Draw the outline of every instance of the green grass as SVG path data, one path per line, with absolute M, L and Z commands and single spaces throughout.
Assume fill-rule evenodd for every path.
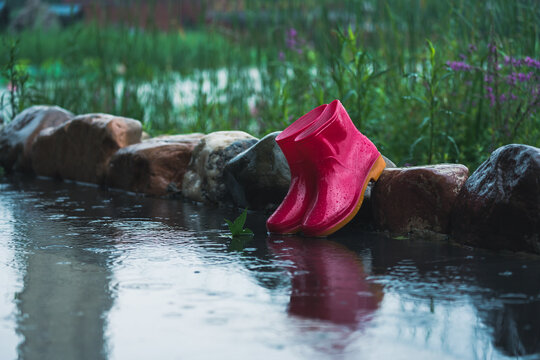
M 474 169 L 496 147 L 513 142 L 540 146 L 539 95 L 534 92 L 540 81 L 540 69 L 523 66 L 515 68 L 504 65 L 504 56 L 522 59 L 540 55 L 540 3 L 534 0 L 504 0 L 476 1 L 470 0 L 358 1 L 294 0 L 273 2 L 254 0 L 246 3 L 242 19 L 228 18 L 233 24 L 226 28 L 201 26 L 196 30 L 161 32 L 121 27 L 101 27 L 96 24 L 78 25 L 64 30 L 50 32 L 28 31 L 18 35 L 4 34 L 5 50 L 13 49 L 9 44 L 19 37 L 15 55 L 5 51 L 0 52 L 0 64 L 5 84 L 13 70 L 23 80 L 26 73 L 29 80 L 22 84 L 24 98 L 15 98 L 18 108 L 35 103 L 58 104 L 76 113 L 107 112 L 140 119 L 151 134 L 238 129 L 260 136 L 283 128 L 312 108 L 339 97 L 360 130 L 372 139 L 382 152 L 398 164 L 419 164 L 439 162 L 462 162 Z M 531 79 L 509 86 L 507 79 L 513 72 L 532 73 Z M 447 61 L 464 61 L 472 67 L 467 71 L 452 71 Z M 491 104 L 489 87 L 498 100 Z M 188 82 L 191 87 L 183 89 L 177 85 Z M 258 81 L 253 80 L 252 72 L 258 73 Z M 496 51 L 489 51 L 490 44 L 496 46 Z

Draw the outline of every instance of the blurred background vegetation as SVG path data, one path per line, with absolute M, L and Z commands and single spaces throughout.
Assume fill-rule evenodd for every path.
M 4 122 L 8 122 L 16 113 L 33 104 L 56 104 L 76 113 L 105 112 L 139 119 L 151 135 L 197 131 L 206 132 L 229 129 L 243 130 L 258 136 L 283 128 L 312 108 L 337 98 L 341 100 L 359 129 L 374 141 L 380 151 L 399 164 L 422 164 L 440 162 L 461 162 L 474 169 L 497 147 L 514 141 L 540 147 L 540 2 L 536 0 L 284 0 L 216 1 L 127 0 L 111 2 L 82 1 L 62 6 L 45 3 L 22 6 L 20 1 L 0 2 L 0 6 L 9 7 L 9 19 L 2 20 L 0 58 L 0 107 Z M 21 15 L 31 5 L 50 10 L 58 16 L 41 15 L 25 22 Z

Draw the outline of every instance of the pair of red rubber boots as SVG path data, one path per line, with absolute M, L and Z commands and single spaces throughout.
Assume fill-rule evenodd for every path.
M 385 163 L 381 155 L 371 141 L 357 130 L 340 101 L 335 99 L 332 103 L 315 108 L 297 120 L 276 137 L 276 141 L 286 157 L 291 173 L 291 181 L 288 193 L 278 208 L 267 221 L 267 228 L 270 233 L 289 234 L 300 232 L 308 236 L 327 236 L 342 228 L 356 215 L 363 201 L 365 190 L 370 180 L 377 180 L 385 167 Z

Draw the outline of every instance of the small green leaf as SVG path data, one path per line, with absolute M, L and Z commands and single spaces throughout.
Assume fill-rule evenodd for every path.
M 351 26 L 349 26 L 348 31 L 349 40 L 354 44 L 356 42 L 356 38 Z
M 231 233 L 234 234 L 236 231 L 236 227 L 234 223 L 227 219 L 224 219 L 226 222 L 228 226 Z
M 249 229 L 244 227 L 247 217 L 247 209 L 243 209 L 245 210 L 232 222 L 227 219 L 224 219 L 228 226 L 230 231 L 233 238 L 240 236 L 252 236 L 253 232 Z
M 434 47 L 430 40 L 426 39 L 426 42 L 428 47 L 430 51 L 431 60 L 433 60 L 435 56 L 436 52 Z
M 244 210 L 240 216 L 236 219 L 234 223 L 238 228 L 242 229 L 244 226 L 246 221 L 247 215 L 247 209 L 244 209 Z
M 430 123 L 428 122 L 432 119 L 428 116 L 426 117 L 424 117 L 424 118 L 421 124 L 420 123 L 420 128 L 422 128 L 428 124 Z

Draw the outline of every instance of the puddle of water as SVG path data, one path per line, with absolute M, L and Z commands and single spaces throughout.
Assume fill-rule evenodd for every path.
M 247 225 L 257 233 L 251 241 L 233 242 L 225 236 L 224 218 L 235 217 L 237 209 L 217 209 L 185 202 L 139 197 L 53 181 L 13 179 L 0 185 L 0 358 L 50 359 L 63 358 L 119 359 L 131 358 L 190 359 L 225 358 L 338 359 L 540 359 L 540 259 L 534 256 L 495 253 L 442 243 L 391 239 L 357 231 L 352 225 L 330 240 L 267 236 L 264 230 L 265 214 L 250 214 Z

